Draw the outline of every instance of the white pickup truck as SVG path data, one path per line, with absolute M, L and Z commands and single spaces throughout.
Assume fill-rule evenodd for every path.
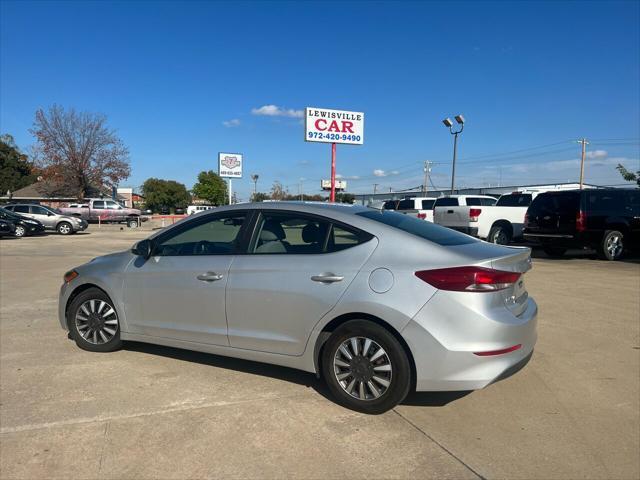
M 434 222 L 449 228 L 474 236 L 478 236 L 478 220 L 485 207 L 490 207 L 496 203 L 496 198 L 490 196 L 480 195 L 450 195 L 436 199 L 434 206 Z
M 442 210 L 440 214 L 436 204 L 436 223 L 441 223 L 437 220 L 440 219 L 442 225 L 457 229 L 493 243 L 502 244 L 508 244 L 514 239 L 518 239 L 522 237 L 525 214 L 533 199 L 539 192 L 514 192 L 500 196 L 495 205 L 486 205 L 448 208 L 457 214 L 447 216 Z
M 395 210 L 401 213 L 414 216 L 421 219 L 431 222 L 434 222 L 433 213 L 433 208 L 436 198 L 428 197 L 412 197 L 399 200 L 391 200 L 384 202 L 383 209 L 388 210 Z

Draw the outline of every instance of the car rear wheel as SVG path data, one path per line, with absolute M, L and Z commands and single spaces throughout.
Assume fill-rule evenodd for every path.
M 488 238 L 489 242 L 502 245 L 506 245 L 510 243 L 512 235 L 510 230 L 505 226 L 500 225 L 492 227 L 489 233 Z
M 606 230 L 600 246 L 599 253 L 601 257 L 607 260 L 614 261 L 620 259 L 624 252 L 624 236 L 620 231 L 612 230 Z
M 22 225 L 16 225 L 15 231 L 14 234 L 17 237 L 22 237 L 26 236 L 26 228 Z
M 109 352 L 121 348 L 122 344 L 120 337 L 120 331 L 119 318 L 111 300 L 103 291 L 97 288 L 90 288 L 77 296 L 73 301 L 68 311 L 68 322 L 71 334 L 77 345 L 84 350 L 99 352 Z
M 139 219 L 129 219 L 127 222 L 127 224 L 129 228 L 138 228 L 139 225 L 138 220 Z
M 543 247 L 544 252 L 550 257 L 558 258 L 563 256 L 566 252 L 566 248 L 545 246 L 546 247 Z
M 387 330 L 373 322 L 362 320 L 354 320 L 345 323 L 335 330 L 324 346 L 322 357 L 322 372 L 329 389 L 338 403 L 348 408 L 370 414 L 378 414 L 383 413 L 394 407 L 405 398 L 410 388 L 411 372 L 410 362 L 404 349 L 397 339 Z
M 68 222 L 60 222 L 57 226 L 57 230 L 59 234 L 64 235 L 68 235 L 74 232 L 71 224 Z

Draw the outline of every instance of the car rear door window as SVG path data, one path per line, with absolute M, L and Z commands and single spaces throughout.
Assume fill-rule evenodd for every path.
M 97 201 L 93 202 L 93 209 L 105 209 L 105 202 L 103 201 Z
M 24 214 L 29 214 L 29 206 L 27 205 L 18 205 L 12 208 L 15 213 Z
M 235 212 L 207 218 L 197 222 L 186 222 L 182 228 L 170 230 L 167 235 L 162 237 L 157 244 L 154 255 L 163 256 L 221 255 L 236 254 L 239 242 L 240 232 L 246 216 L 244 212 Z
M 434 206 L 435 202 L 435 200 L 422 200 L 422 209 L 425 210 L 432 210 Z
M 373 235 L 336 223 L 329 219 L 296 212 L 265 212 L 260 215 L 250 252 L 256 254 L 319 254 L 336 252 L 353 247 L 371 239 Z
M 31 213 L 35 215 L 42 215 L 47 216 L 49 213 L 50 212 L 46 209 L 40 206 L 31 206 Z

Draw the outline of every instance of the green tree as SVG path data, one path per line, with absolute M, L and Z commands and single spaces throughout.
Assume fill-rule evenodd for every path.
M 185 208 L 191 202 L 191 198 L 184 184 L 172 180 L 168 180 L 153 178 L 148 178 L 142 186 L 142 194 L 145 198 L 146 207 L 154 211 L 158 211 L 161 207 L 178 208 Z
M 630 182 L 634 182 L 635 181 L 640 187 L 640 170 L 636 171 L 635 173 L 631 171 L 628 171 L 622 164 L 618 164 L 616 168 L 620 173 L 625 180 Z
M 90 189 L 116 185 L 120 180 L 128 178 L 130 173 L 129 153 L 127 148 L 114 130 L 107 128 L 105 115 L 85 112 L 77 112 L 73 109 L 66 110 L 58 105 L 54 105 L 46 111 L 39 109 L 36 113 L 33 127 L 30 131 L 36 138 L 36 144 L 34 148 L 34 158 L 38 166 L 42 168 L 42 173 L 46 180 L 55 178 L 56 183 L 64 183 L 66 188 L 74 191 L 79 198 L 83 198 Z
M 198 176 L 198 182 L 193 187 L 192 191 L 194 195 L 212 204 L 217 205 L 225 204 L 228 195 L 226 182 L 217 174 L 210 170 L 200 172 Z
M 17 147 L 11 135 L 6 134 L 0 136 L 0 195 L 5 195 L 8 190 L 12 192 L 31 184 L 36 181 L 36 176 L 33 172 L 33 168 L 26 155 L 22 154 Z
M 261 192 L 256 192 L 256 194 L 252 196 L 252 202 L 262 202 L 266 200 L 270 199 L 270 196 L 268 194 Z
M 345 193 L 336 193 L 336 202 L 340 203 L 344 203 L 353 204 L 355 197 L 353 194 Z
M 286 200 L 289 195 L 287 189 L 283 186 L 281 182 L 275 180 L 271 189 L 271 200 Z

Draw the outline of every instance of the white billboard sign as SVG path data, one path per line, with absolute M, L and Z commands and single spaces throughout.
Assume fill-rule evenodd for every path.
M 336 180 L 335 183 L 335 189 L 344 191 L 347 187 L 347 182 L 343 180 Z M 331 181 L 329 180 L 321 180 L 321 189 L 324 190 L 331 190 Z
M 219 176 L 223 178 L 242 178 L 242 173 L 243 155 L 236 153 L 219 153 Z
M 364 140 L 364 113 L 348 111 L 325 109 L 321 108 L 307 107 L 305 113 L 305 140 L 311 142 L 350 144 L 362 145 Z

